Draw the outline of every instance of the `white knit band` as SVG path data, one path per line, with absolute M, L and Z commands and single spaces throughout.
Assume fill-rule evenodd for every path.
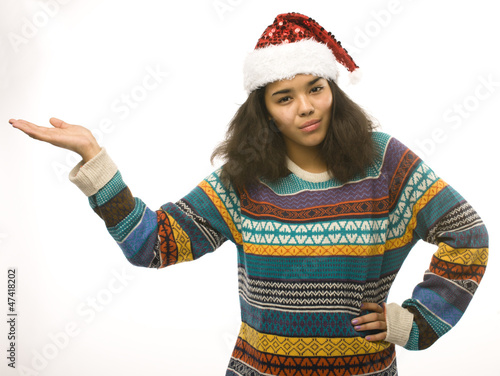
M 273 45 L 252 51 L 247 57 L 244 64 L 244 87 L 248 94 L 256 89 L 264 86 L 269 83 L 280 80 L 291 79 L 298 74 L 310 74 L 337 81 L 338 73 L 337 62 L 332 52 L 326 44 L 320 43 L 312 39 L 307 39 L 293 43 L 283 43 L 279 45 Z

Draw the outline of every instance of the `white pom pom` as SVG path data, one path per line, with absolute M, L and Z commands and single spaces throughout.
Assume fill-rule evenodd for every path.
M 349 80 L 350 84 L 354 85 L 360 82 L 362 78 L 362 71 L 359 69 L 361 68 L 358 68 L 352 72 L 349 73 Z

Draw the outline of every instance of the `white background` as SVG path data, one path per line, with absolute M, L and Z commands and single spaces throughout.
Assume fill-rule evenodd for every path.
M 89 207 L 85 196 L 66 178 L 70 170 L 80 159 L 74 154 L 34 140 L 8 125 L 8 118 L 22 118 L 46 127 L 51 116 L 91 128 L 116 162 L 132 191 L 153 209 L 183 196 L 214 169 L 209 160 L 212 150 L 223 138 L 228 121 L 247 96 L 242 88 L 242 62 L 263 31 L 279 13 L 296 11 L 314 18 L 341 41 L 365 73 L 362 82 L 356 86 L 343 86 L 348 94 L 381 122 L 381 130 L 393 135 L 416 151 L 441 177 L 461 193 L 481 215 L 490 232 L 490 264 L 483 282 L 461 322 L 429 349 L 418 353 L 397 349 L 400 375 L 498 375 L 500 302 L 498 298 L 499 274 L 496 231 L 498 227 L 498 106 L 500 95 L 499 13 L 494 1 L 409 0 L 391 1 L 202 0 L 180 1 L 67 0 L 44 7 L 47 1 L 3 0 L 0 9 L 0 263 L 0 375 L 191 375 L 223 376 L 240 326 L 235 249 L 230 243 L 202 259 L 158 271 L 134 267 L 127 262 L 99 219 Z M 402 303 L 422 277 L 435 248 L 420 242 L 413 250 L 395 282 L 389 300 Z M 17 371 L 7 367 L 7 267 L 17 268 Z M 155 87 L 140 88 L 152 70 L 159 71 Z M 125 106 L 123 96 L 130 96 L 134 102 Z M 125 275 L 125 282 L 116 278 L 116 274 Z

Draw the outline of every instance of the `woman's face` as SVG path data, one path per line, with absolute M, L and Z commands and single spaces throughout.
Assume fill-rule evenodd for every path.
M 331 120 L 333 97 L 330 87 L 326 79 L 317 76 L 300 74 L 289 80 L 276 81 L 267 85 L 265 89 L 265 103 L 268 111 L 284 138 L 288 154 L 299 152 L 303 149 L 317 148 L 324 139 Z

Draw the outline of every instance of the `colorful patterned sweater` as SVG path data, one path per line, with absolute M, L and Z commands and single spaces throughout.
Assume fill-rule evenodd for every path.
M 88 163 L 76 165 L 69 177 L 88 196 L 91 207 L 104 221 L 109 232 L 132 265 L 161 268 L 181 262 L 195 260 L 219 247 L 227 239 L 235 244 L 238 254 L 239 290 L 242 324 L 226 375 L 397 375 L 394 342 L 413 350 L 427 348 L 457 323 L 471 299 L 484 273 L 488 255 L 488 234 L 480 218 L 470 205 L 403 144 L 382 132 L 373 132 L 378 157 L 363 177 L 342 185 L 326 174 L 309 174 L 289 161 L 290 175 L 278 181 L 265 181 L 239 192 L 222 184 L 219 170 L 210 175 L 179 202 L 166 204 L 156 211 L 151 210 L 138 198 L 134 198 L 105 149 Z M 403 305 L 387 316 L 388 325 L 395 332 L 394 341 L 369 342 L 351 326 L 351 320 L 360 315 L 361 302 L 385 303 L 390 288 L 408 253 L 419 239 L 438 245 L 423 279 Z

